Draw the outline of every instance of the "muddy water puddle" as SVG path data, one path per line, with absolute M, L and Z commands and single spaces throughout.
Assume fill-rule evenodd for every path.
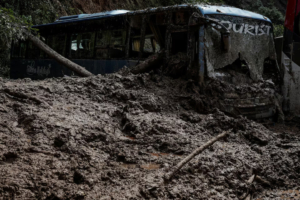
M 144 164 L 146 165 L 141 165 L 141 168 L 148 170 L 156 170 L 161 168 L 160 165 L 156 164 Z

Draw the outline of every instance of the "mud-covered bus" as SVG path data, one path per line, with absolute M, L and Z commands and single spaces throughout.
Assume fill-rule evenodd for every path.
M 283 90 L 284 100 L 283 109 L 286 111 L 292 112 L 300 115 L 300 0 L 288 0 L 284 28 L 283 46 L 281 54 L 281 67 L 283 74 L 284 85 Z
M 184 73 L 198 80 L 200 84 L 204 84 L 207 78 L 214 78 L 229 82 L 236 85 L 264 79 L 264 74 L 277 69 L 272 22 L 266 17 L 249 11 L 227 6 L 199 5 L 179 5 L 170 7 L 150 8 L 145 10 L 135 11 L 120 10 L 91 14 L 84 14 L 61 17 L 53 23 L 34 26 L 39 32 L 42 40 L 55 51 L 85 68 L 94 74 L 103 74 L 116 72 L 125 66 L 132 67 L 154 54 L 164 49 L 166 61 L 179 53 L 184 54 L 188 60 Z M 22 41 L 13 46 L 11 57 L 11 78 L 24 78 L 41 79 L 51 77 L 60 77 L 66 75 L 72 75 L 72 72 L 52 59 L 38 49 L 29 41 Z M 259 118 L 268 117 L 274 114 L 274 106 L 270 100 L 249 95 L 248 99 L 230 101 L 235 105 L 244 105 L 247 101 L 246 106 L 238 108 L 240 113 Z M 235 70 L 243 76 L 236 76 L 232 74 Z

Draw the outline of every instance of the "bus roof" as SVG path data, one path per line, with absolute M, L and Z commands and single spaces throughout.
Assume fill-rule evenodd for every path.
M 229 6 L 225 6 L 207 5 L 197 5 L 203 15 L 219 14 L 223 15 L 227 15 L 234 16 L 243 17 L 261 20 L 270 22 L 272 21 L 268 18 L 260 14 L 234 7 Z
M 264 21 L 271 22 L 272 21 L 268 18 L 260 14 L 245 10 L 234 7 L 228 6 L 197 4 L 182 4 L 184 5 L 180 5 L 165 7 L 150 8 L 148 9 L 135 11 L 123 10 L 116 10 L 97 13 L 91 14 L 82 14 L 69 16 L 65 16 L 61 17 L 53 23 L 41 25 L 34 26 L 34 27 L 38 27 L 51 25 L 68 23 L 73 22 L 105 18 L 123 15 L 128 14 L 144 13 L 155 12 L 165 10 L 165 11 L 174 9 L 175 8 L 192 8 L 197 9 L 201 12 L 203 16 L 212 15 L 225 15 L 241 17 L 250 18 Z

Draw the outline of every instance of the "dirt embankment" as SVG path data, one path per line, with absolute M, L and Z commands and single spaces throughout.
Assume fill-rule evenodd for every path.
M 299 158 L 300 148 L 299 144 L 300 136 L 292 132 L 270 130 L 262 125 L 242 117 L 232 118 L 213 108 L 209 98 L 199 92 L 199 88 L 191 81 L 163 77 L 153 74 L 134 75 L 123 73 L 85 78 L 64 78 L 33 81 L 27 79 L 14 81 L 0 80 L 0 199 L 155 199 L 237 199 L 248 192 L 254 195 L 254 199 L 299 198 L 300 172 Z M 230 136 L 225 140 L 219 141 L 194 159 L 177 174 L 168 185 L 158 186 L 164 174 L 192 151 L 223 131 L 232 129 Z M 255 173 L 267 182 L 256 181 L 251 185 L 246 182 Z

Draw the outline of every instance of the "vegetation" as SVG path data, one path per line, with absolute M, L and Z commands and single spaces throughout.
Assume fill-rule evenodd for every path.
M 25 40 L 25 36 L 24 31 L 27 30 L 33 31 L 31 21 L 27 18 L 23 16 L 21 17 L 16 17 L 13 11 L 10 9 L 0 7 L 0 76 L 1 74 L 4 76 L 8 76 L 9 70 L 8 71 L 9 58 L 10 46 L 12 41 Z
M 0 76 L 8 77 L 9 73 L 9 67 L 10 46 L 13 40 L 16 41 L 26 39 L 23 32 L 24 28 L 31 30 L 31 26 L 34 24 L 41 24 L 50 22 L 55 20 L 58 15 L 58 11 L 49 1 L 41 0 L 6 0 L 2 0 L 0 4 Z

